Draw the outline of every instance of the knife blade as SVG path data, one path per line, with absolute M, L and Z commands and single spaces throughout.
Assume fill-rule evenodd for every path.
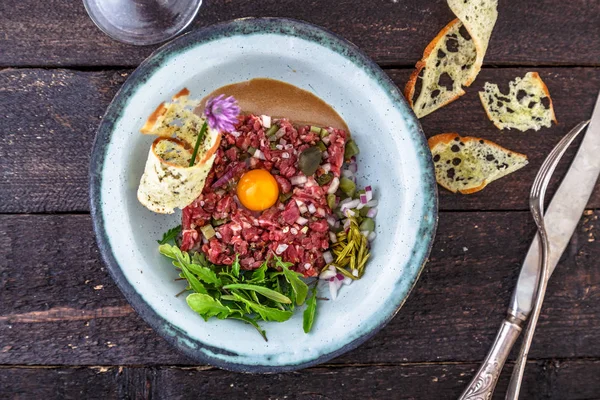
M 550 242 L 549 263 L 549 273 L 552 274 L 572 236 L 595 186 L 600 170 L 600 96 L 599 94 L 590 123 L 576 155 L 568 171 L 550 203 L 544 216 L 547 231 Z M 510 304 L 508 313 L 522 321 L 526 320 L 531 310 L 536 289 L 539 266 L 539 247 L 537 234 L 532 242 L 523 264 Z
M 550 241 L 549 272 L 553 272 L 572 235 L 575 230 L 600 174 L 600 103 L 599 94 L 590 124 L 571 165 L 546 211 L 544 220 Z M 491 398 L 504 364 L 524 325 L 532 309 L 532 303 L 536 296 L 537 278 L 540 266 L 537 234 L 525 258 L 511 301 L 506 317 L 503 321 L 492 346 L 479 369 L 458 400 L 478 400 Z M 582 124 L 577 129 L 583 129 Z

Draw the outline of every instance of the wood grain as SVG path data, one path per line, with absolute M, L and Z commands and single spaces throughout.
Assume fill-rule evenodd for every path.
M 225 398 L 310 400 L 369 399 L 415 399 L 434 398 L 438 400 L 457 398 L 468 382 L 468 377 L 475 371 L 476 364 L 441 364 L 405 364 L 393 366 L 314 368 L 294 373 L 266 375 L 246 375 L 208 368 L 103 366 L 74 368 L 70 367 L 42 368 L 0 368 L 0 396 L 4 398 L 84 399 L 195 399 L 200 398 L 208 400 Z M 597 377 L 600 373 L 600 361 L 585 360 L 549 361 L 529 362 L 525 374 L 521 396 L 525 399 L 554 399 L 558 400 L 597 399 Z M 504 371 L 493 399 L 502 399 L 508 383 L 509 374 Z
M 119 87 L 129 74 L 129 70 L 115 71 L 84 72 L 71 70 L 9 69 L 0 72 L 0 108 L 4 123 L 0 125 L 0 213 L 44 212 L 77 212 L 88 211 L 88 165 L 94 133 L 107 106 Z M 486 138 L 508 148 L 529 155 L 530 164 L 518 172 L 491 184 L 484 191 L 468 196 L 456 195 L 440 188 L 440 210 L 528 210 L 527 201 L 531 183 L 539 167 L 554 145 L 578 122 L 590 117 L 600 85 L 600 68 L 547 68 L 537 69 L 546 82 L 553 97 L 559 125 L 536 132 L 498 131 L 486 117 L 477 94 L 486 81 L 498 82 L 504 88 L 515 76 L 522 76 L 530 69 L 522 68 L 504 68 L 500 69 L 484 69 L 478 79 L 462 98 L 424 118 L 422 124 L 427 136 L 445 132 L 454 132 Z M 575 153 L 573 145 L 557 169 L 549 194 L 553 193 Z M 410 70 L 387 70 L 395 82 L 402 88 L 410 74 Z M 592 197 L 588 207 L 600 208 L 600 188 Z
M 444 0 L 426 1 L 410 0 L 398 1 L 380 0 L 365 2 L 348 0 L 331 3 L 322 1 L 266 0 L 262 1 L 226 0 L 207 0 L 203 5 L 191 29 L 236 18 L 254 16 L 274 16 L 301 19 L 327 28 L 356 44 L 380 64 L 413 65 L 421 56 L 425 47 L 454 16 Z M 85 12 L 82 2 L 74 0 L 66 1 L 6 0 L 0 3 L 0 26 L 4 27 L 0 39 L 0 66 L 136 66 L 158 46 L 135 47 L 115 42 L 96 28 Z M 539 0 L 534 5 L 518 0 L 505 0 L 499 3 L 499 16 L 485 61 L 489 65 L 600 65 L 600 3 L 587 0 L 560 1 L 554 0 Z
M 2 215 L 0 219 L 0 291 L 0 364 L 65 365 L 188 365 L 194 362 L 180 355 L 152 331 L 130 308 L 108 275 L 100 259 L 94 240 L 89 215 Z M 501 322 L 522 261 L 535 229 L 528 212 L 445 212 L 440 215 L 439 233 L 429 262 L 408 301 L 389 325 L 365 344 L 332 362 L 338 364 L 356 363 L 365 364 L 415 362 L 475 362 L 483 358 Z M 598 211 L 584 217 L 552 278 L 531 354 L 532 358 L 551 358 L 600 357 L 600 272 L 597 261 L 600 257 Z

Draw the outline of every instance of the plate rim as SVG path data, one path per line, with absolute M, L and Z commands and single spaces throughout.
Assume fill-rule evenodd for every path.
M 139 65 L 118 90 L 108 107 L 97 130 L 93 144 L 89 170 L 90 212 L 96 239 L 102 259 L 114 281 L 137 314 L 172 346 L 189 358 L 226 370 L 249 373 L 277 373 L 297 370 L 320 364 L 356 348 L 379 332 L 400 310 L 410 295 L 424 268 L 432 248 L 438 224 L 438 193 L 435 178 L 433 162 L 419 158 L 424 191 L 424 214 L 431 218 L 423 218 L 417 232 L 422 239 L 418 245 L 426 247 L 417 261 L 419 266 L 409 285 L 408 291 L 392 313 L 361 336 L 346 344 L 299 364 L 257 365 L 237 363 L 210 356 L 202 352 L 201 347 L 215 354 L 228 354 L 226 350 L 214 347 L 191 337 L 157 313 L 141 296 L 126 278 L 112 251 L 104 225 L 101 200 L 102 171 L 108 145 L 116 123 L 120 117 L 121 106 L 146 79 L 169 57 L 196 45 L 239 34 L 240 29 L 249 29 L 254 33 L 275 33 L 270 31 L 264 32 L 264 28 L 293 27 L 293 35 L 331 49 L 364 70 L 379 83 L 395 104 L 400 103 L 405 118 L 410 119 L 416 131 L 417 151 L 427 149 L 424 157 L 431 156 L 422 127 L 398 88 L 388 75 L 356 45 L 325 28 L 297 19 L 273 17 L 249 17 L 222 22 L 189 32 L 159 47 Z M 196 348 L 185 345 L 181 341 L 194 342 Z M 279 31 L 282 36 L 291 33 Z M 340 49 L 346 50 L 341 54 Z

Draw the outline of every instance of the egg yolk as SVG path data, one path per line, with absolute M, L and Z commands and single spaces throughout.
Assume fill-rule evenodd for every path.
M 237 185 L 237 195 L 243 206 L 252 211 L 263 211 L 275 204 L 279 195 L 279 191 L 277 182 L 271 173 L 265 170 L 260 169 L 256 169 L 247 172 L 241 177 Z

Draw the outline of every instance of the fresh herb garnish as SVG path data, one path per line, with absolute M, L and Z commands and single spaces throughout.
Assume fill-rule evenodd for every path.
M 231 266 L 216 266 L 210 263 L 203 254 L 196 253 L 191 256 L 186 252 L 182 252 L 176 245 L 162 244 L 159 248 L 160 253 L 172 260 L 173 265 L 180 270 L 180 277 L 188 281 L 186 291 L 191 291 L 186 300 L 191 309 L 207 320 L 212 317 L 223 319 L 229 318 L 243 321 L 251 325 L 267 340 L 264 330 L 258 325 L 258 321 L 270 321 L 283 322 L 292 317 L 295 307 L 305 304 L 308 292 L 308 285 L 301 279 L 302 275 L 289 269 L 293 264 L 285 262 L 277 255 L 273 259 L 276 266 L 282 270 L 269 269 L 267 260 L 255 271 L 242 271 L 238 255 Z M 316 287 L 307 303 L 308 307 L 304 314 L 304 329 L 307 333 L 314 321 L 316 306 Z
M 289 270 L 288 267 L 293 265 L 292 263 L 288 263 L 284 262 L 279 257 L 275 257 L 276 265 L 282 268 L 285 277 L 288 283 L 291 285 L 297 305 L 302 305 L 306 298 L 308 291 L 308 286 L 301 280 L 302 274 Z
M 175 227 L 170 229 L 166 232 L 163 235 L 162 239 L 156 241 L 161 245 L 166 244 L 170 242 L 170 241 L 174 241 L 179 233 L 180 233 L 182 228 L 181 225 Z
M 309 333 L 312 327 L 315 318 L 317 305 L 317 289 L 316 284 L 310 296 L 307 301 L 307 307 L 303 314 L 303 329 L 305 333 Z

